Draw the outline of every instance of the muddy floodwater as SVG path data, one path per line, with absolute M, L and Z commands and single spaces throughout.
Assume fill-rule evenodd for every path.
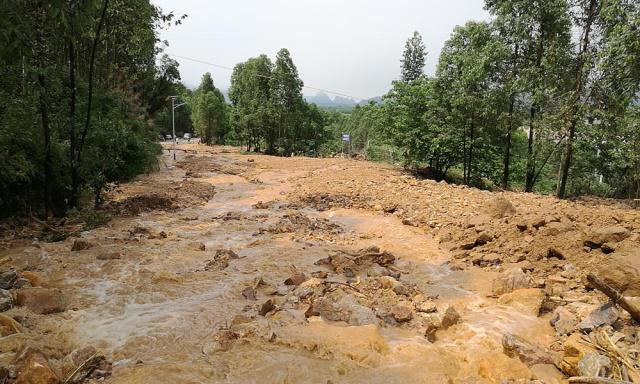
M 112 372 L 104 383 L 497 383 L 504 379 L 531 379 L 531 372 L 523 362 L 503 354 L 501 340 L 507 332 L 547 346 L 554 340 L 548 318 L 518 306 L 499 304 L 492 294 L 492 281 L 498 274 L 487 269 L 452 269 L 450 250 L 441 248 L 436 238 L 417 227 L 408 225 L 390 211 L 318 206 L 292 197 L 292 192 L 303 190 L 307 176 L 323 169 L 303 162 L 273 163 L 266 157 L 207 151 L 195 153 L 180 151 L 176 162 L 166 153 L 160 171 L 143 177 L 111 193 L 115 202 L 171 190 L 182 203 L 178 206 L 155 206 L 113 218 L 106 226 L 82 233 L 81 237 L 93 245 L 85 250 L 70 252 L 71 239 L 13 250 L 14 258 L 34 266 L 68 297 L 68 311 L 34 319 L 51 354 L 63 354 L 77 347 L 92 345 L 112 363 Z M 181 196 L 180 188 L 198 188 L 211 184 L 214 193 L 203 201 L 197 201 L 199 194 Z

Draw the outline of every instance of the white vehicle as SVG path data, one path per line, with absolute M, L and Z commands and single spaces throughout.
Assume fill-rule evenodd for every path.
M 183 138 L 187 140 L 191 139 L 191 134 L 189 133 L 185 133 L 183 137 Z

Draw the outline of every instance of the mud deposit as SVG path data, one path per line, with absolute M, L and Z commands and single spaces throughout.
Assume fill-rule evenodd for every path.
M 465 191 L 467 198 L 442 190 L 453 187 L 410 179 L 386 167 L 340 159 L 276 159 L 185 145 L 191 152 L 178 152 L 177 163 L 167 154 L 160 172 L 145 176 L 112 192 L 108 206 L 121 214 L 105 226 L 57 243 L 34 242 L 1 251 L 2 271 L 17 271 L 10 285 L 12 307 L 3 313 L 0 362 L 9 380 L 23 380 L 28 367 L 24 350 L 47 360 L 52 375 L 61 382 L 150 383 L 436 383 L 563 382 L 569 376 L 583 375 L 578 364 L 589 351 L 575 357 L 566 350 L 567 339 L 605 332 L 632 360 L 623 373 L 612 355 L 607 375 L 633 379 L 637 365 L 637 325 L 619 309 L 614 319 L 585 330 L 577 325 L 606 299 L 585 287 L 583 276 L 606 257 L 601 244 L 587 252 L 582 243 L 592 224 L 628 226 L 618 245 L 608 240 L 617 255 L 638 246 L 637 212 L 612 207 L 606 215 L 591 210 L 573 214 L 563 203 L 544 204 L 546 197 L 529 203 L 540 209 L 523 209 L 519 195 L 506 195 L 507 207 L 492 202 L 493 194 Z M 19 278 L 53 296 L 42 300 L 61 304 L 43 312 L 41 302 L 20 301 L 18 297 L 37 288 L 15 285 Z M 68 361 L 71 351 L 94 347 L 75 363 Z M 566 311 L 567 330 L 557 328 L 558 307 Z M 76 381 L 68 379 L 84 368 L 88 373 Z M 495 204 L 487 215 L 479 208 Z M 524 343 L 513 348 L 512 339 Z M 104 361 L 90 361 L 96 355 Z

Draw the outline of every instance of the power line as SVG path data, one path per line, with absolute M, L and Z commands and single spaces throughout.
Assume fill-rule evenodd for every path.
M 198 63 L 203 64 L 222 69 L 233 71 L 234 68 L 201 60 L 179 55 L 174 54 L 170 53 L 165 53 L 168 55 L 175 58 L 178 58 Z M 340 96 L 346 97 L 357 100 L 367 100 L 364 98 L 354 96 L 339 92 L 332 91 L 320 88 L 310 86 L 306 85 L 303 85 L 303 88 L 305 88 L 322 92 Z M 267 78 L 270 78 L 270 76 L 258 75 L 259 76 Z

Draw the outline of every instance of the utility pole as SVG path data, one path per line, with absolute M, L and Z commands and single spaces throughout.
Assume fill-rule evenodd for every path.
M 175 112 L 174 114 L 175 108 L 175 100 L 176 96 L 171 96 L 171 100 L 172 108 L 171 107 L 172 113 L 172 130 L 173 150 L 173 156 L 174 162 L 176 159 L 176 140 L 177 142 L 175 131 Z
M 172 129 L 173 151 L 173 156 L 174 162 L 176 159 L 176 149 L 177 139 L 175 131 L 175 109 L 188 103 L 186 103 L 186 102 L 175 105 L 175 99 L 179 96 L 168 96 L 171 100 L 172 122 Z

